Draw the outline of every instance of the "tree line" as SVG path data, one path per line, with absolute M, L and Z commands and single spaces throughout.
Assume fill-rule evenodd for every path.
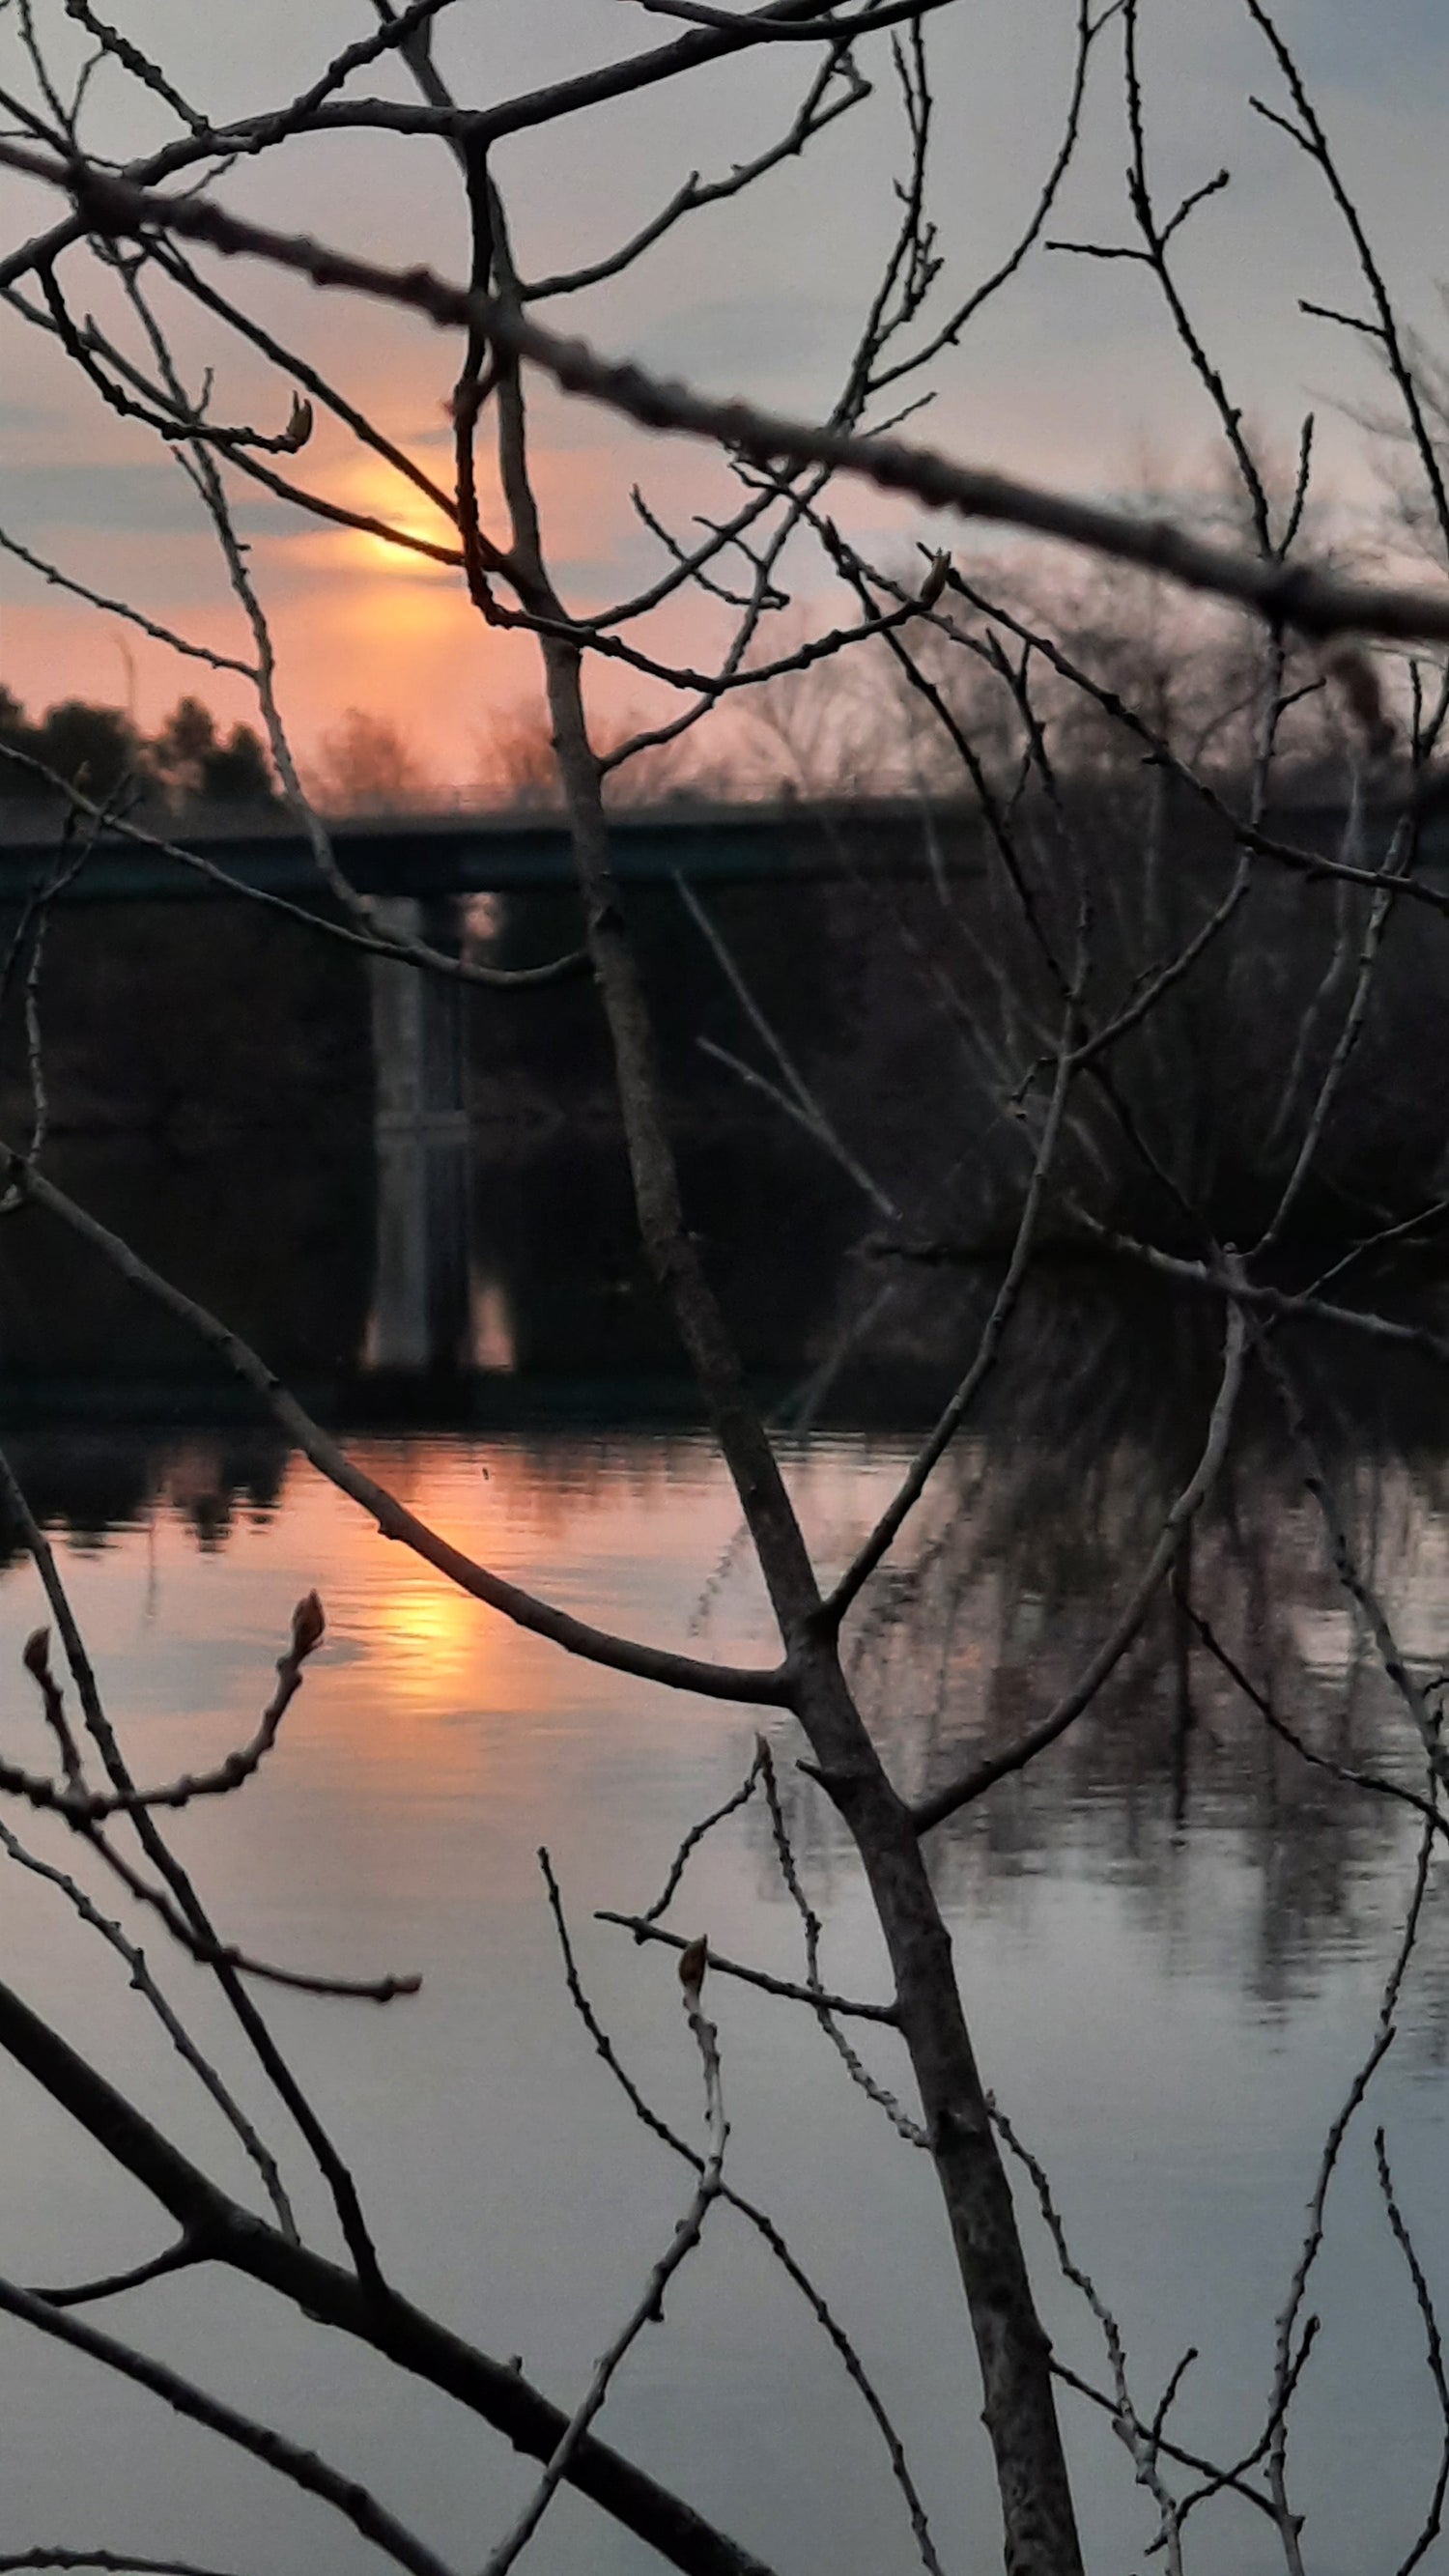
M 174 807 L 271 803 L 276 797 L 276 782 L 265 747 L 256 729 L 239 721 L 223 733 L 212 710 L 196 696 L 184 695 L 152 735 L 145 733 L 126 710 L 73 697 L 56 702 L 34 721 L 13 691 L 0 684 L 0 750 L 19 753 L 19 759 L 0 758 L 0 801 L 30 803 L 47 794 L 47 783 L 29 763 L 38 763 L 52 778 L 106 803 L 129 794 L 145 802 L 159 798 Z

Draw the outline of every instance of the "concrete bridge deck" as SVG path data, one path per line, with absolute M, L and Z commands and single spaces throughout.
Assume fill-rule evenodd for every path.
M 677 804 L 620 812 L 610 819 L 616 873 L 625 883 L 666 884 L 678 877 L 698 886 L 863 878 L 980 877 L 989 860 L 982 818 L 972 806 L 905 799 L 831 803 Z M 574 883 L 567 830 L 556 813 L 429 811 L 342 818 L 331 826 L 339 861 L 362 893 L 435 902 L 478 894 L 521 895 L 561 890 Z M 261 809 L 181 818 L 139 812 L 135 820 L 157 836 L 172 838 L 245 890 L 314 901 L 325 892 L 307 841 L 284 810 Z M 226 894 L 214 874 L 109 831 L 61 897 L 66 903 L 163 902 Z M 61 808 L 0 806 L 0 908 L 23 903 L 51 873 L 62 844 Z M 1344 811 L 1337 805 L 1304 801 L 1264 819 L 1278 836 L 1302 848 L 1329 855 L 1341 839 Z M 1449 816 L 1437 813 L 1422 827 L 1420 869 L 1442 882 L 1449 870 Z M 1227 832 L 1205 807 L 1187 799 L 1179 823 L 1190 844 L 1226 846 Z M 1092 828 L 1090 799 L 1080 818 Z
M 790 877 L 824 880 L 854 875 L 976 874 L 980 866 L 979 820 L 960 807 L 933 807 L 902 801 L 836 805 L 667 806 L 618 814 L 610 828 L 614 863 L 622 881 L 666 884 L 678 875 L 696 884 L 755 883 Z M 568 835 L 558 815 L 432 812 L 347 818 L 332 827 L 338 858 L 351 881 L 365 894 L 432 900 L 486 893 L 510 894 L 563 888 L 574 883 Z M 138 815 L 145 828 L 194 850 L 244 888 L 300 899 L 319 894 L 320 878 L 308 844 L 289 817 L 261 813 L 233 819 L 210 816 L 172 823 Z M 217 894 L 217 880 L 119 834 L 106 832 L 62 899 L 68 902 L 165 901 Z M 0 905 L 23 902 L 55 864 L 60 840 L 60 815 L 31 809 L 0 813 Z

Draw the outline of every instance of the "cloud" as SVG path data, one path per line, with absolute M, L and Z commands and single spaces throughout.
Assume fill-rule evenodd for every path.
M 8 437 L 46 434 L 53 431 L 63 422 L 64 414 L 58 406 L 0 398 L 0 434 Z
M 728 298 L 701 298 L 663 313 L 641 339 L 637 353 L 645 365 L 734 391 L 797 379 L 802 371 L 848 347 L 852 324 L 858 329 L 858 308 L 839 298 L 806 291 L 760 292 Z
M 46 463 L 27 460 L 7 463 L 3 478 L 4 524 L 18 537 L 49 537 L 52 552 L 68 533 L 177 537 L 198 533 L 214 544 L 204 510 L 183 474 L 164 456 L 152 462 L 65 461 Z M 232 495 L 237 522 L 246 534 L 294 534 L 300 525 L 295 509 L 283 500 L 244 485 Z
M 163 459 L 153 463 L 68 462 L 53 464 L 23 461 L 7 465 L 3 480 L 6 521 L 18 536 L 31 531 L 116 531 L 170 535 L 197 525 L 198 503 L 180 473 Z
M 1382 97 L 1402 97 L 1435 67 L 1449 68 L 1449 23 L 1441 0 L 1396 0 L 1391 10 L 1364 8 L 1359 0 L 1318 0 L 1311 21 L 1304 22 L 1302 66 L 1306 77 Z

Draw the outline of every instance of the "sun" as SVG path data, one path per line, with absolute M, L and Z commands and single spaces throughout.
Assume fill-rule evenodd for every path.
M 449 515 L 377 457 L 359 458 L 345 477 L 338 497 L 346 508 L 397 530 L 402 536 L 445 548 L 457 546 L 457 530 Z M 363 527 L 343 531 L 346 560 L 357 570 L 413 582 L 455 582 L 460 568 L 409 546 L 399 546 L 388 537 Z

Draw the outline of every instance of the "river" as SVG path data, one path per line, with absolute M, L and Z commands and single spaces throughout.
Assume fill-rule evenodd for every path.
M 10 1403 L 9 1450 L 46 1520 L 135 1770 L 150 1780 L 202 1766 L 251 1733 L 298 1593 L 316 1587 L 329 1627 L 273 1754 L 243 1794 L 190 1809 L 171 1828 L 227 1934 L 263 1955 L 334 1974 L 421 1973 L 422 1993 L 383 2008 L 264 1989 L 265 2011 L 355 2172 L 387 2266 L 405 2289 L 570 2405 L 669 2239 L 691 2178 L 637 2123 L 570 2003 L 536 1853 L 551 1852 L 589 1992 L 639 2085 L 692 2137 L 701 2133 L 698 2075 L 670 1957 L 593 1918 L 650 1903 L 687 1828 L 741 1783 L 755 1751 L 751 1711 L 687 1701 L 569 1660 L 449 1589 L 228 1400 L 165 1391 L 120 1336 L 106 1422 L 65 1350 Z M 1411 1888 L 1418 1831 L 1407 1807 L 1332 1782 L 1275 1739 L 1164 1608 L 1091 1715 L 1036 1767 L 940 1834 L 937 1863 L 985 2077 L 1050 2176 L 1074 2252 L 1118 2317 L 1143 2411 L 1195 2346 L 1168 2428 L 1187 2449 L 1235 2456 L 1256 2438 L 1323 2137 L 1366 2051 Z M 1045 1289 L 853 1638 L 856 1678 L 900 1780 L 918 1788 L 960 1750 L 1007 1740 L 1085 1660 L 1191 1454 L 1214 1371 L 1213 1315 L 1071 1284 Z M 498 1266 L 474 1279 L 475 1348 L 464 1380 L 364 1404 L 365 1352 L 349 1385 L 353 1452 L 447 1535 L 537 1589 L 649 1638 L 763 1660 L 771 1636 L 725 1480 L 680 1391 L 587 1351 L 576 1381 L 517 1367 L 517 1280 Z M 996 2513 L 964 2318 L 929 2174 L 798 2008 L 714 1978 L 736 2185 L 764 2201 L 846 2325 L 902 2432 L 947 2570 L 997 2562 Z M 720 2208 L 611 2395 L 602 2430 L 788 2576 L 891 2576 L 920 2562 L 875 2424 L 801 2298 L 734 2213 Z M 1289 2469 L 1314 2576 L 1396 2567 L 1423 2518 L 1441 2440 L 1420 2315 L 1374 2179 L 1376 2122 L 1430 2283 L 1443 2287 L 1449 1973 L 1436 1872 L 1394 2042 L 1343 2156 L 1306 2308 L 1323 2320 L 1296 2405 Z M 104 2544 L 261 2576 L 361 2566 L 364 2547 L 337 2518 L 90 2362 L 3 2325 L 3 2549 Z M 456 2566 L 480 2565 L 528 2491 L 530 2474 L 489 2431 L 241 2286 L 193 2273 L 93 2312 L 361 2476 Z M 1249 1408 L 1222 1501 L 1196 1538 L 1191 1594 L 1318 1748 L 1412 1783 L 1414 1752 L 1333 1580 L 1312 1506 Z M 927 1349 L 908 1282 L 863 1359 L 821 1377 L 822 1319 L 775 1353 L 789 1478 L 822 1563 L 840 1565 L 910 1457 L 924 1381 L 968 1335 L 985 1290 L 965 1281 Z M 1349 1348 L 1317 1380 L 1344 1502 L 1412 1652 L 1431 1665 L 1449 1643 L 1449 1427 L 1434 1379 L 1357 1362 Z M 108 1953 L 55 1890 L 11 1866 L 3 1880 L 7 1976 L 239 2193 L 254 2182 L 240 2150 Z M 49 2284 L 144 2259 L 164 2241 L 153 2212 L 15 2072 L 0 2084 L 6 2272 Z M 670 1919 L 731 1955 L 798 1976 L 799 1935 L 758 1796 L 723 1823 L 692 1859 Z M 887 1990 L 858 1875 L 784 1720 L 766 1725 L 831 1984 L 870 1998 Z M 1063 2399 L 1092 2569 L 1136 2569 L 1154 2520 L 1103 2414 Z M 309 2229 L 336 2241 L 304 2154 L 231 2036 L 206 1977 L 130 1927 L 281 2153 Z M 628 2576 L 656 2562 L 566 2495 L 530 2551 L 541 2576 Z M 41 1610 L 34 1570 L 13 1548 L 0 1587 L 7 1752 L 39 1764 L 45 1741 L 17 1657 Z M 1189 2566 L 1232 2576 L 1282 2564 L 1269 2522 L 1228 2498 L 1189 2524 Z M 1056 2265 L 1023 2187 L 1031 2257 L 1061 2357 L 1105 2387 L 1101 2334 Z M 891 2035 L 868 2030 L 861 2049 L 887 2085 L 907 2081 Z M 74 1868 L 67 1836 L 14 1816 L 30 1848 Z

